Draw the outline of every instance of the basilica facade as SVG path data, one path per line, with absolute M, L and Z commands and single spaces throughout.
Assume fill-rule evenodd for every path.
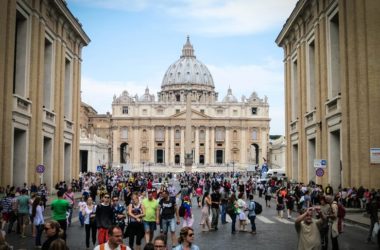
M 187 142 L 194 167 L 221 166 L 229 166 L 243 169 L 255 164 L 262 164 L 267 158 L 269 139 L 269 106 L 267 97 L 261 98 L 253 91 L 248 98 L 243 96 L 240 101 L 233 95 L 231 87 L 223 100 L 218 101 L 218 94 L 215 90 L 213 78 L 206 65 L 199 61 L 194 54 L 194 49 L 188 37 L 179 59 L 170 65 L 163 78 L 160 91 L 156 96 L 150 93 L 148 87 L 142 96 L 132 95 L 126 90 L 118 96 L 114 96 L 112 104 L 112 114 L 107 118 L 103 115 L 94 115 L 90 117 L 90 125 L 95 133 L 104 135 L 109 139 L 111 147 L 109 152 L 112 166 L 125 166 L 136 169 L 142 169 L 148 166 L 184 166 L 185 156 L 188 152 L 185 146 Z M 109 120 L 109 126 L 105 125 L 104 120 Z M 191 119 L 185 119 L 188 114 Z M 95 166 L 89 166 L 90 170 Z M 190 127 L 187 131 L 186 126 Z

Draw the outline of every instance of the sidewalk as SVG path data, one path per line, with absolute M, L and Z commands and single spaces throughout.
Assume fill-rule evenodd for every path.
M 344 220 L 349 223 L 359 225 L 368 229 L 370 228 L 370 220 L 369 216 L 366 212 L 365 209 L 347 208 L 346 209 L 346 215 Z

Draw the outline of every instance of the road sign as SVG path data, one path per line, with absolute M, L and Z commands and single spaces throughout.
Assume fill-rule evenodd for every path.
M 314 167 L 317 168 L 326 168 L 327 166 L 327 160 L 323 159 L 314 159 Z
M 41 174 L 44 173 L 45 169 L 44 165 L 40 164 L 41 165 L 37 165 L 36 170 L 36 172 Z
M 323 168 L 318 168 L 317 167 L 316 174 L 318 177 L 322 177 L 324 175 L 324 171 Z

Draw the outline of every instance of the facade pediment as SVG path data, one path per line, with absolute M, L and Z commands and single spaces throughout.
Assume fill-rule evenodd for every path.
M 194 119 L 198 119 L 211 118 L 211 117 L 200 112 L 192 109 L 191 112 L 191 118 Z M 181 118 L 186 119 L 186 110 L 181 112 L 180 112 L 170 117 L 172 118 Z

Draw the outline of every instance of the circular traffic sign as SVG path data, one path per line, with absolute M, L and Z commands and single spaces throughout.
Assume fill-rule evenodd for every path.
M 324 174 L 324 170 L 322 168 L 318 168 L 316 171 L 316 175 L 319 177 L 323 176 Z
M 36 170 L 37 173 L 44 173 L 45 168 L 44 165 L 40 164 L 41 165 L 37 165 Z

